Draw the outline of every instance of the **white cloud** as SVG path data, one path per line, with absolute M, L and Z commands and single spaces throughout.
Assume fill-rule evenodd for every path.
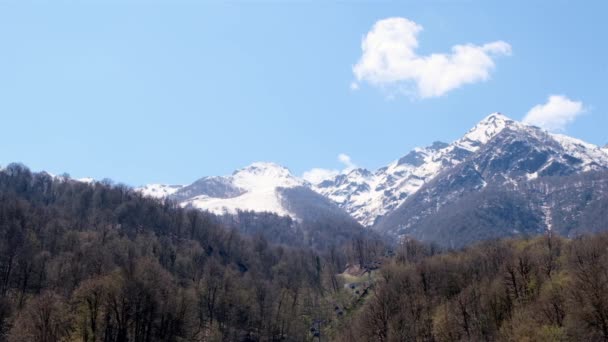
M 310 170 L 303 173 L 302 178 L 307 181 L 313 184 L 317 184 L 325 180 L 330 179 L 336 176 L 341 173 L 348 172 L 358 167 L 354 162 L 353 164 L 351 157 L 346 154 L 342 153 L 339 154 L 337 159 L 344 165 L 344 169 L 341 171 L 333 169 L 314 168 Z
M 579 101 L 574 101 L 562 95 L 551 95 L 545 104 L 539 104 L 530 109 L 522 121 L 525 123 L 542 127 L 550 131 L 563 131 L 568 124 L 572 122 L 581 114 L 585 111 L 583 103 Z
M 466 84 L 488 80 L 495 65 L 493 57 L 511 54 L 511 46 L 503 41 L 496 41 L 479 46 L 470 44 L 452 46 L 451 53 L 435 53 L 425 56 L 418 56 L 415 51 L 419 44 L 417 37 L 418 33 L 423 30 L 422 26 L 408 19 L 396 17 L 381 20 L 376 22 L 373 27 L 362 40 L 362 55 L 353 70 L 356 80 L 356 87 L 362 82 L 367 82 L 375 86 L 393 86 L 397 89 L 414 94 L 421 98 L 437 97 Z
M 353 163 L 350 156 L 346 154 L 342 153 L 338 155 L 338 160 L 345 166 L 345 170 L 349 171 L 353 169 L 357 168 L 357 165 Z

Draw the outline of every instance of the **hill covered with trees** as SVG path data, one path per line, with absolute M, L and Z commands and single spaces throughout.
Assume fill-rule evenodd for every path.
M 511 239 L 486 242 L 458 251 L 441 253 L 411 240 L 400 247 L 394 260 L 383 268 L 374 289 L 363 307 L 348 317 L 334 335 L 334 340 L 341 341 L 602 341 L 608 340 L 608 233 L 600 233 L 571 240 L 548 235 L 529 239 Z
M 0 172 L 0 340 L 17 341 L 218 341 L 305 340 L 311 336 L 309 330 L 312 319 L 323 317 L 323 304 L 329 293 L 338 291 L 341 286 L 335 276 L 349 259 L 371 259 L 383 249 L 378 241 L 372 242 L 353 235 L 341 245 L 325 244 L 319 249 L 307 248 L 305 229 L 279 217 L 242 213 L 229 224 L 222 218 L 196 210 L 183 209 L 171 202 L 147 198 L 125 186 L 102 182 L 87 184 L 42 173 L 32 173 L 23 165 L 13 164 Z M 277 244 L 270 243 L 261 232 L 268 224 L 283 229 L 295 229 L 296 235 L 286 234 L 275 238 Z M 288 245 L 301 233 L 300 244 L 293 247 Z

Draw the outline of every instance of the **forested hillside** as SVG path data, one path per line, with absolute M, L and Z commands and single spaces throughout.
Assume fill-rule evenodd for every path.
M 336 341 L 359 341 L 608 341 L 608 234 L 602 233 L 598 235 L 581 237 L 571 240 L 556 237 L 544 236 L 528 239 L 503 240 L 487 242 L 456 252 L 438 254 L 427 246 L 411 241 L 401 246 L 394 261 L 384 267 L 376 285 L 363 309 L 351 316 L 333 336 Z
M 325 244 L 319 253 L 301 243 L 301 248 L 270 244 L 261 234 L 262 229 L 236 219 L 232 225 L 224 225 L 222 219 L 199 211 L 182 209 L 170 202 L 144 197 L 128 187 L 107 182 L 87 184 L 42 173 L 32 173 L 23 165 L 11 164 L 0 173 L 0 340 L 17 341 L 233 341 L 284 340 L 303 341 L 310 339 L 311 320 L 326 317 L 326 298 L 341 288 L 337 275 L 349 259 L 363 261 L 375 259 L 382 250 L 381 244 L 368 242 L 356 237 L 342 245 Z M 277 222 L 280 218 L 273 216 L 265 219 L 244 213 L 239 217 L 258 222 Z M 247 231 L 250 226 L 253 237 L 242 236 L 236 229 Z M 283 228 L 295 227 L 288 219 Z

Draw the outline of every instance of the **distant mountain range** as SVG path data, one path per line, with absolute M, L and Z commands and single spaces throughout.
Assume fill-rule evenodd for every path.
M 537 234 L 551 229 L 565 235 L 602 228 L 583 219 L 581 213 L 593 206 L 594 212 L 589 214 L 605 221 L 608 217 L 608 206 L 599 203 L 606 200 L 608 179 L 608 145 L 602 148 L 564 135 L 550 133 L 540 128 L 523 124 L 498 113 L 493 113 L 481 121 L 461 138 L 451 143 L 436 142 L 427 147 L 417 148 L 384 167 L 374 171 L 358 168 L 312 184 L 291 174 L 285 167 L 272 163 L 255 163 L 228 176 L 204 177 L 187 186 L 152 184 L 137 189 L 148 196 L 171 198 L 183 206 L 196 208 L 220 214 L 246 210 L 287 215 L 300 220 L 317 216 L 320 209 L 326 215 L 350 216 L 364 226 L 395 236 L 407 236 L 448 246 L 458 247 L 476 240 L 522 234 Z

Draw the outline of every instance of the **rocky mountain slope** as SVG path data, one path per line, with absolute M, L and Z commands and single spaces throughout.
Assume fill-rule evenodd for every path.
M 563 188 L 569 189 L 572 196 L 567 203 L 570 208 L 582 206 L 584 201 L 600 198 L 605 195 L 604 187 L 600 187 L 608 169 L 608 155 L 596 146 L 566 136 L 551 134 L 537 127 L 529 126 L 501 117 L 493 118 L 504 122 L 503 128 L 458 165 L 445 169 L 376 224 L 375 229 L 389 234 L 410 236 L 422 240 L 433 241 L 455 247 L 461 246 L 476 240 L 520 234 L 537 234 L 552 229 L 558 219 L 554 213 L 562 209 L 552 197 L 555 193 L 568 194 Z M 561 227 L 560 233 L 569 234 L 572 227 Z M 574 193 L 586 193 L 592 197 L 575 196 Z M 594 182 L 588 181 L 587 178 L 596 178 Z M 608 215 L 608 210 L 604 210 L 604 215 Z M 587 227 L 576 227 L 583 230 Z
M 291 174 L 287 168 L 271 163 L 256 163 L 236 171 L 231 176 L 205 177 L 187 186 L 150 185 L 139 190 L 151 196 L 171 198 L 185 207 L 192 207 L 220 214 L 245 210 L 276 213 L 298 219 L 324 218 L 333 217 L 329 221 L 354 220 L 375 230 L 394 236 L 408 236 L 456 247 L 481 239 L 521 234 L 536 234 L 551 229 L 570 235 L 573 228 L 561 226 L 565 202 L 556 200 L 554 194 L 565 194 L 564 189 L 568 189 L 573 195 L 567 205 L 580 211 L 583 200 L 602 198 L 604 172 L 608 169 L 608 147 L 603 148 L 563 135 L 549 133 L 543 129 L 518 122 L 498 113 L 493 113 L 482 120 L 461 138 L 451 143 L 435 142 L 430 146 L 416 149 L 374 172 L 359 167 L 313 185 Z
M 363 169 L 357 169 L 313 185 L 313 189 L 334 201 L 365 226 L 372 226 L 401 205 L 410 197 L 442 172 L 451 169 L 478 153 L 492 158 L 487 148 L 482 153 L 478 152 L 503 131 L 525 132 L 539 137 L 536 141 L 538 148 L 563 152 L 558 159 L 541 161 L 546 169 L 539 169 L 524 175 L 531 180 L 538 176 L 537 170 L 541 174 L 553 173 L 553 169 L 563 164 L 574 163 L 576 171 L 585 171 L 595 169 L 599 166 L 608 166 L 608 154 L 596 146 L 564 135 L 550 134 L 539 128 L 523 124 L 498 113 L 493 113 L 481 121 L 461 138 L 450 144 L 436 142 L 428 147 L 415 149 L 403 157 L 374 172 Z M 520 153 L 520 159 L 525 151 L 519 151 L 515 148 L 504 153 Z M 495 170 L 493 177 L 500 177 L 503 170 Z M 491 144 L 499 152 L 502 148 L 499 143 Z
M 417 148 L 387 166 L 372 172 L 362 169 L 355 170 L 345 175 L 339 175 L 334 179 L 324 181 L 313 186 L 315 190 L 333 200 L 365 226 L 371 226 L 381 217 L 395 209 L 419 189 L 443 170 L 455 166 L 463 161 L 513 121 L 496 112 L 481 121 L 461 138 L 451 144 L 436 142 L 426 148 Z

